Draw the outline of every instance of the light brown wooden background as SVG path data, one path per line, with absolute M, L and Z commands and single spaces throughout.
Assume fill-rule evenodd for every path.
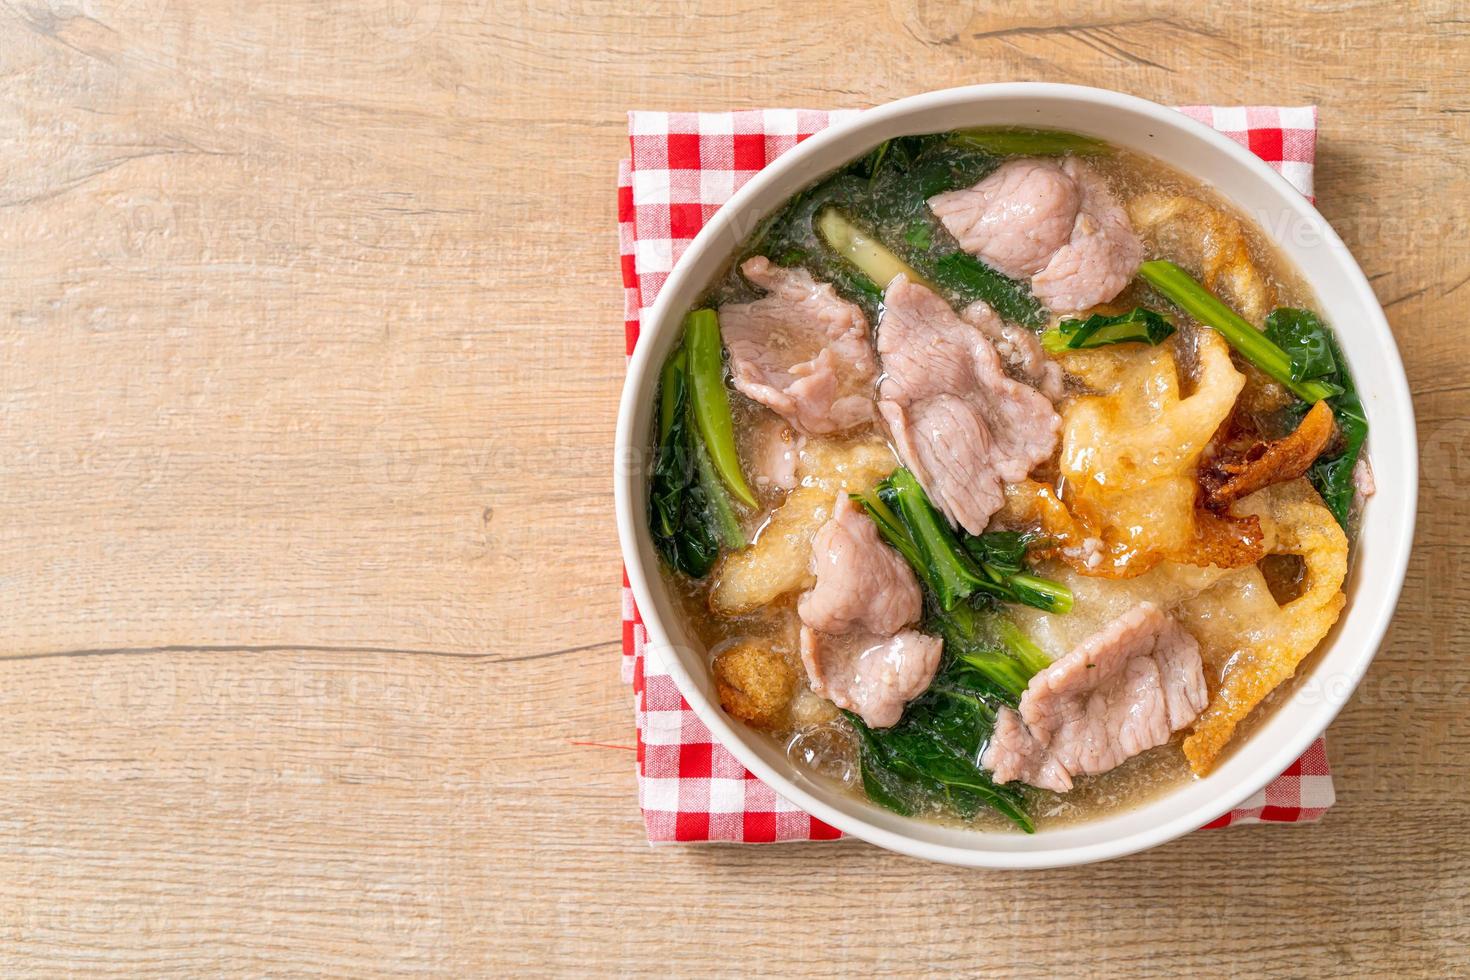
M 1428 974 L 1470 969 L 1470 731 L 1465 554 L 1470 481 L 1470 243 L 1470 18 L 1460 2 L 946 3 L 527 3 L 522 0 L 364 0 L 363 4 L 151 0 L 11 0 L 0 5 L 0 655 L 0 973 L 586 972 L 1069 972 L 1189 974 Z M 1365 685 L 1330 732 L 1341 803 L 1321 826 L 1208 832 L 1105 866 L 1029 874 L 986 874 L 927 866 L 859 844 L 650 850 L 635 807 L 630 695 L 617 679 L 618 555 L 610 509 L 610 447 L 623 360 L 612 191 L 628 107 L 862 106 L 959 82 L 1041 78 L 1109 86 L 1170 102 L 1321 104 L 1319 203 L 1358 255 L 1390 313 L 1416 394 L 1424 472 L 1417 548 L 1397 622 Z

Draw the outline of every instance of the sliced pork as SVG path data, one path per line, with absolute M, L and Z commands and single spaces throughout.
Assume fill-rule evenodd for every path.
M 1002 369 L 995 347 L 974 327 L 961 320 L 940 296 L 900 275 L 887 288 L 877 344 L 885 374 L 879 390 L 879 411 L 887 424 L 900 457 L 946 516 L 972 533 L 980 534 L 1004 501 L 1003 485 L 1023 480 L 1032 468 L 1052 456 L 1061 423 L 1049 400 L 1033 388 L 1009 378 Z
M 1041 271 L 1071 236 L 1081 202 L 1081 193 L 1075 181 L 1054 161 L 1043 159 L 1016 159 L 1007 162 L 971 188 L 938 194 L 928 200 L 931 209 L 962 247 L 1007 276 L 1023 280 Z
M 773 416 L 768 416 L 751 427 L 742 454 L 752 461 L 753 479 L 757 487 L 762 490 L 772 489 L 791 490 L 797 485 L 797 469 L 806 439 L 784 420 Z
M 1065 373 L 1060 364 L 1047 356 L 1036 333 L 1021 325 L 1006 323 L 986 302 L 977 300 L 961 311 L 961 318 L 975 326 L 991 341 L 1010 375 L 1033 386 L 1054 403 L 1058 403 L 1065 394 Z
M 943 641 L 904 627 L 918 619 L 922 611 L 922 595 L 914 573 L 902 556 L 881 540 L 875 523 L 842 492 L 837 494 L 832 517 L 818 530 L 811 545 L 816 584 L 798 600 L 798 613 L 803 623 L 799 647 L 812 691 L 840 707 L 857 712 L 870 727 L 881 728 L 897 723 L 907 702 L 927 689 L 938 666 Z
M 867 320 L 860 308 L 838 296 L 830 284 L 817 282 L 805 269 L 781 267 L 758 255 L 743 263 L 742 274 L 768 293 L 754 302 L 722 305 L 719 310 L 722 336 L 729 353 L 734 386 L 752 399 L 768 406 L 804 433 L 821 434 L 839 432 L 867 422 L 873 417 L 873 388 L 877 366 L 869 336 Z
M 1059 312 L 1082 311 L 1115 298 L 1134 277 L 1143 258 L 1143 243 L 1133 231 L 1127 214 L 1099 175 L 1078 160 L 1068 159 L 1062 165 L 1063 169 L 1077 184 L 1081 193 L 1081 203 L 1069 240 L 1031 281 L 1033 293 L 1046 307 Z
M 900 554 L 881 540 L 876 526 L 864 511 L 853 505 L 846 492 L 838 492 L 832 518 L 817 531 L 812 546 L 816 584 L 799 599 L 798 612 L 803 622 L 813 629 L 834 635 L 859 631 L 888 637 L 919 618 L 922 608 L 922 595 L 913 571 Z
M 832 701 L 836 706 L 858 713 L 867 725 L 874 728 L 889 728 L 901 719 L 905 705 L 927 689 L 939 665 L 942 643 L 939 638 L 906 629 L 889 638 L 861 632 L 835 636 L 803 626 L 800 638 L 801 655 L 813 692 Z
M 1030 279 L 1034 295 L 1050 309 L 1061 312 L 1081 311 L 1115 298 L 1133 277 L 1143 257 L 1143 247 L 1124 210 L 1098 174 L 1080 160 L 1012 159 L 970 188 L 943 193 L 928 199 L 931 209 L 961 246 L 1000 272 L 1017 279 Z
M 1021 781 L 1061 792 L 1071 789 L 1073 776 L 1106 772 L 1131 757 L 1167 742 L 1172 733 L 1192 723 L 1206 704 L 1207 694 L 1198 642 L 1173 619 L 1152 603 L 1143 601 L 1032 678 L 1019 703 L 1019 713 L 1002 708 L 995 732 L 980 760 L 998 782 Z
M 1035 736 L 1028 729 L 1017 712 L 1003 707 L 998 713 L 994 729 L 981 761 L 982 765 L 991 770 L 993 780 L 998 783 L 1017 781 L 1056 792 L 1066 792 L 1072 788 L 1072 776 Z

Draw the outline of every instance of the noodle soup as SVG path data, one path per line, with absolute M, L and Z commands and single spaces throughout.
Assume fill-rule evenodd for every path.
M 1330 328 L 1313 313 L 1314 298 L 1257 228 L 1202 184 L 1151 159 L 1075 134 L 1029 130 L 966 130 L 891 140 L 798 193 L 742 244 L 687 318 L 684 337 L 661 373 L 648 518 L 670 587 L 709 656 L 723 710 L 779 742 L 795 765 L 901 813 L 942 821 L 1032 830 L 1137 804 L 1210 768 L 1330 630 L 1342 610 L 1351 527 L 1372 480 L 1363 450 L 1367 427 Z

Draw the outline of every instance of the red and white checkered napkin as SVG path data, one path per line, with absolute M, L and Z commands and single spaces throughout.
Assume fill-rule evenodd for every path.
M 632 156 L 620 166 L 618 192 L 619 241 L 624 285 L 627 352 L 631 355 L 638 338 L 640 316 L 652 303 L 682 251 L 710 217 L 753 174 L 805 138 L 856 111 L 754 110 L 718 113 L 632 112 L 629 118 Z M 622 589 L 623 676 L 634 688 L 639 798 L 650 842 L 693 841 L 760 842 L 835 839 L 840 833 L 790 804 L 749 773 L 692 712 L 659 659 L 645 654 L 646 635 L 625 576 Z M 1185 107 L 1181 111 L 1237 140 L 1268 162 L 1305 195 L 1311 196 L 1316 129 L 1316 107 Z M 1305 755 L 1261 792 L 1207 825 L 1217 827 L 1240 823 L 1316 821 L 1335 799 L 1323 742 L 1319 739 Z

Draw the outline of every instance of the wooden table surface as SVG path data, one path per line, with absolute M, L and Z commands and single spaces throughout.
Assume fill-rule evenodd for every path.
M 661 972 L 1331 974 L 1434 974 L 1470 970 L 1469 586 L 1459 578 L 1470 516 L 1470 376 L 1464 309 L 1470 304 L 1470 19 L 1456 0 L 1061 4 L 895 0 L 853 7 L 735 0 L 638 4 L 433 0 L 221 3 L 203 0 L 9 0 L 0 10 L 0 739 L 0 972 L 50 974 Z M 1020 79 L 1090 82 L 1172 102 L 1320 104 L 1318 201 L 1364 265 L 1389 312 L 1415 393 L 1424 463 L 1418 539 L 1396 625 L 1363 687 L 1330 730 L 1340 803 L 1321 825 L 1207 832 L 1104 866 L 1025 874 L 979 873 L 929 866 L 860 844 L 649 849 L 635 804 L 630 693 L 617 679 L 619 557 L 611 512 L 610 448 L 623 365 L 612 190 L 629 108 L 854 107 L 959 83 Z

